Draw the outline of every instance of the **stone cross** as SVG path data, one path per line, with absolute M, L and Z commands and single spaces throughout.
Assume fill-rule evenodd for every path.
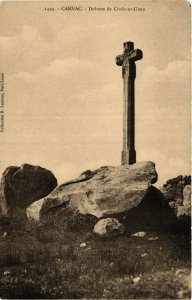
M 124 84 L 123 91 L 123 144 L 122 157 L 121 164 L 124 165 L 136 163 L 135 139 L 135 102 L 134 98 L 135 94 L 134 88 L 134 84 L 136 76 L 136 68 L 135 61 L 142 59 L 143 55 L 142 51 L 138 49 L 134 49 L 134 42 L 124 42 L 124 53 L 116 57 L 116 63 L 118 66 L 122 66 L 122 75 Z

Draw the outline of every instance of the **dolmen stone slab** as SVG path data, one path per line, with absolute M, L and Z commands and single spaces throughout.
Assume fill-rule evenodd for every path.
M 61 207 L 68 206 L 80 214 L 96 216 L 98 218 L 102 218 L 122 213 L 125 213 L 138 205 L 142 200 L 146 194 L 150 186 L 157 181 L 157 174 L 155 168 L 155 164 L 152 162 L 146 161 L 148 162 L 140 162 L 132 165 L 116 166 L 115 167 L 109 166 L 99 168 L 93 172 L 87 171 L 88 177 L 80 175 L 80 178 L 60 185 L 56 188 L 46 197 L 34 203 L 27 208 L 27 214 L 29 218 L 39 220 L 39 218 L 48 213 L 56 207 Z
M 7 168 L 2 175 L 0 186 L 0 214 L 11 218 L 13 215 L 19 214 L 23 211 L 24 212 L 29 205 L 35 201 L 40 199 L 48 195 L 57 185 L 57 180 L 51 171 L 41 167 L 28 164 L 24 164 L 20 167 L 11 166 Z

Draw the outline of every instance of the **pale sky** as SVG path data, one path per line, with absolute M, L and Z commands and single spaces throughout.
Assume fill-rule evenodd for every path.
M 11 165 L 19 165 L 26 163 L 38 165 L 52 170 L 60 183 L 75 176 L 88 169 L 93 169 L 106 165 L 120 165 L 122 145 L 123 101 L 123 84 L 120 67 L 115 64 L 115 57 L 123 52 L 123 42 L 134 41 L 135 47 L 143 50 L 143 59 L 137 62 L 137 71 L 135 99 L 136 105 L 136 141 L 137 161 L 155 161 L 160 185 L 173 176 L 190 174 L 190 10 L 187 1 L 160 0 L 142 1 L 114 1 L 38 2 L 15 2 L 1 3 L 0 12 L 0 72 L 5 74 L 5 128 L 3 133 L 0 132 L 0 171 Z M 60 11 L 61 6 L 82 6 L 83 11 Z M 145 11 L 113 11 L 114 7 L 123 8 L 145 8 Z M 111 7 L 112 11 L 89 11 L 89 7 Z M 55 12 L 44 10 L 51 7 Z

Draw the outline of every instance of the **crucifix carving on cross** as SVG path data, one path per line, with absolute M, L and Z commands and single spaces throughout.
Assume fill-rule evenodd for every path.
M 134 84 L 136 76 L 136 66 L 135 61 L 142 59 L 143 55 L 142 51 L 138 49 L 134 49 L 134 42 L 127 42 L 122 45 L 124 45 L 124 54 L 116 56 L 116 63 L 118 66 L 122 66 L 122 74 L 124 86 L 123 89 L 123 147 L 121 160 L 121 164 L 124 165 L 128 164 L 132 164 L 136 162 L 135 139 L 135 99 L 134 101 L 135 91 Z

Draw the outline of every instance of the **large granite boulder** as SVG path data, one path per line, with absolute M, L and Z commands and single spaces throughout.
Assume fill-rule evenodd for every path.
M 18 211 L 21 215 L 21 211 L 25 212 L 25 210 L 30 204 L 39 199 L 48 195 L 57 185 L 57 181 L 52 172 L 46 169 L 40 167 L 27 164 L 24 164 L 20 167 L 8 167 L 3 173 L 0 185 L 0 208 L 1 215 L 6 215 L 10 217 L 17 214 Z
M 141 202 L 151 185 L 157 181 L 157 174 L 155 168 L 155 164 L 152 162 L 142 162 L 131 165 L 112 167 L 102 167 L 91 173 L 93 175 L 82 180 L 81 176 L 78 183 L 78 178 L 72 182 L 58 186 L 53 192 L 46 197 L 28 207 L 27 211 L 28 217 L 37 220 L 50 212 L 57 207 L 63 208 L 68 206 L 75 211 L 81 214 L 88 215 L 92 215 L 101 218 L 118 214 L 125 213 L 135 207 Z
M 10 167 L 9 167 L 3 172 L 0 184 L 0 215 L 3 216 L 8 216 L 9 209 L 11 206 L 12 201 L 13 203 L 11 190 L 12 182 L 12 178 L 15 172 L 18 171 L 19 167 L 16 167 L 12 166 Z

